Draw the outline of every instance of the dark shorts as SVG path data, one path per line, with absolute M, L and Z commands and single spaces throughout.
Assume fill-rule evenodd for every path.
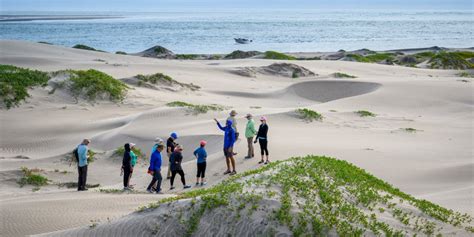
M 228 147 L 230 148 L 224 148 L 224 154 L 225 158 L 228 158 L 233 157 L 233 147 Z

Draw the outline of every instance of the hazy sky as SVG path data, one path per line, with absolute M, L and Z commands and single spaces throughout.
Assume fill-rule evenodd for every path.
M 357 9 L 389 9 L 444 10 L 473 10 L 473 0 L 366 0 L 0 0 L 0 7 L 1 11 L 149 11 L 172 10 L 188 10 L 197 9 L 201 10 L 242 8 L 249 9 Z

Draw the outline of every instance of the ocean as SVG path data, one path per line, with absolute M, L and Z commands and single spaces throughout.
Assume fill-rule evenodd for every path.
M 116 13 L 110 14 L 121 18 L 102 19 L 50 20 L 16 21 L 17 15 L 8 17 L 11 21 L 0 21 L 0 39 L 42 41 L 70 47 L 76 44 L 84 44 L 102 50 L 111 52 L 120 51 L 131 53 L 139 52 L 156 45 L 161 45 L 177 53 L 227 53 L 237 50 L 256 50 L 260 51 L 273 50 L 285 52 L 324 52 L 367 48 L 373 50 L 381 50 L 438 46 L 460 48 L 474 46 L 474 25 L 473 10 L 462 11 L 347 11 L 337 11 L 307 10 L 293 11 L 277 10 L 247 11 L 239 10 L 223 12 L 180 12 L 134 13 Z M 250 44 L 235 44 L 234 37 L 252 39 Z M 0 19 L 5 19 L 8 13 L 2 12 Z M 99 13 L 83 13 L 79 14 L 94 15 Z M 53 13 L 66 15 L 72 13 Z

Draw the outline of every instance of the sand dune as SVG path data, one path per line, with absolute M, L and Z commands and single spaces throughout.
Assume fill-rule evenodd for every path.
M 0 113 L 0 167 L 1 233 L 7 236 L 19 236 L 44 233 L 88 225 L 93 219 L 105 224 L 107 217 L 114 218 L 128 214 L 138 207 L 164 196 L 138 194 L 116 195 L 95 192 L 79 193 L 51 184 L 34 193 L 31 186 L 20 187 L 15 183 L 21 174 L 19 168 L 23 166 L 43 169 L 46 176 L 55 182 L 74 182 L 78 171 L 64 159 L 84 137 L 92 138 L 91 148 L 99 152 L 98 159 L 90 165 L 89 183 L 99 184 L 106 189 L 121 188 L 119 157 L 112 157 L 113 150 L 127 142 L 133 142 L 148 154 L 155 137 L 167 138 L 172 131 L 178 132 L 181 138 L 177 141 L 185 146 L 185 171 L 188 182 L 193 183 L 196 170 L 195 160 L 189 155 L 201 139 L 208 139 L 208 175 L 210 187 L 226 178 L 222 175 L 225 165 L 221 152 L 223 134 L 213 121 L 214 116 L 224 122 L 231 108 L 238 111 L 238 128 L 243 135 L 246 113 L 268 116 L 269 122 L 269 147 L 271 160 L 283 160 L 293 156 L 312 154 L 328 155 L 352 162 L 410 194 L 427 199 L 443 206 L 474 215 L 473 192 L 472 128 L 473 114 L 472 83 L 458 82 L 457 71 L 421 69 L 340 61 L 291 61 L 320 75 L 314 78 L 297 79 L 264 75 L 252 79 L 228 73 L 229 69 L 240 67 L 262 67 L 278 61 L 261 59 L 184 61 L 168 60 L 102 53 L 19 41 L 0 41 L 0 63 L 49 71 L 68 69 L 98 69 L 117 78 L 128 78 L 140 74 L 164 73 L 183 83 L 192 83 L 201 87 L 199 91 L 172 91 L 133 86 L 123 104 L 104 102 L 94 104 L 64 100 L 62 95 L 50 96 L 46 87 L 29 90 L 32 97 L 19 107 Z M 205 114 L 194 115 L 181 108 L 170 108 L 165 104 L 172 101 L 183 101 L 195 104 L 217 104 L 227 107 L 222 111 L 211 111 Z M 236 146 L 238 172 L 258 167 L 258 147 L 256 159 L 244 160 L 247 142 L 240 140 Z M 140 162 L 132 179 L 137 189 L 143 191 L 150 180 L 146 162 Z M 307 107 L 323 114 L 323 121 L 309 123 L 295 116 L 295 108 Z M 337 71 L 358 76 L 352 80 L 326 79 Z M 368 110 L 375 113 L 376 117 L 360 117 L 353 111 Z M 169 183 L 165 182 L 163 187 L 166 193 L 173 194 L 182 192 L 181 183 L 174 192 L 168 191 Z M 97 236 L 113 236 L 114 232 L 97 232 Z M 414 128 L 417 132 L 408 132 L 403 128 Z M 89 233 L 83 228 L 76 233 Z M 99 62 L 94 59 L 103 59 L 109 63 Z M 17 155 L 30 158 L 20 160 Z M 53 171 L 69 171 L 65 174 Z

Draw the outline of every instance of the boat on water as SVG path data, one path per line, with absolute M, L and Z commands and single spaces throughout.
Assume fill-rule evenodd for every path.
M 245 38 L 234 38 L 235 42 L 241 44 L 247 44 L 252 42 L 253 41 Z

